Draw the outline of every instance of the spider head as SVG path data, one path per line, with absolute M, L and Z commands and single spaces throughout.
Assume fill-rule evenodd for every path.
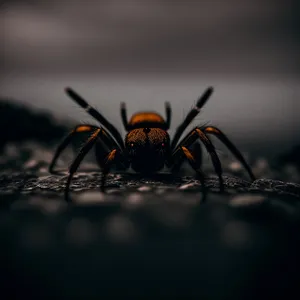
M 125 145 L 128 152 L 131 163 L 132 168 L 137 172 L 144 173 L 152 173 L 157 171 L 163 168 L 167 155 L 170 149 L 170 139 L 168 134 L 165 130 L 158 128 L 138 128 L 134 129 L 128 133 L 125 139 Z

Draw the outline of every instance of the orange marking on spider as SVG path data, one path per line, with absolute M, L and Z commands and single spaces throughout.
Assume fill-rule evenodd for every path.
M 112 161 L 115 159 L 117 151 L 115 148 L 114 150 L 113 150 L 108 154 L 107 158 L 107 162 Z
M 89 141 L 90 141 L 96 138 L 101 130 L 101 128 L 98 129 L 97 128 L 93 134 L 92 134 L 88 140 Z
M 91 126 L 83 125 L 81 126 L 80 126 L 73 131 L 76 132 L 88 132 L 92 130 L 93 128 Z
M 188 159 L 194 162 L 195 160 L 195 159 L 191 153 L 186 147 L 182 146 L 181 148 L 185 154 Z
M 220 131 L 215 128 L 211 127 L 206 127 L 205 130 L 205 132 L 216 133 L 220 133 Z
M 207 137 L 204 133 L 203 131 L 198 128 L 195 129 L 195 130 L 202 139 L 203 137 L 203 140 L 208 141 L 209 141 Z
M 128 123 L 130 125 L 136 125 L 140 123 L 163 123 L 165 122 L 163 118 L 158 114 L 154 112 L 140 112 L 142 113 L 137 113 L 133 115 Z

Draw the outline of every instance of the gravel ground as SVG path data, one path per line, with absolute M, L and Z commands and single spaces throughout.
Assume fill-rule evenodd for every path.
M 279 171 L 273 170 L 263 157 L 252 161 L 253 170 L 259 179 L 251 183 L 237 163 L 230 160 L 223 161 L 224 169 L 225 192 L 221 194 L 218 189 L 218 179 L 208 170 L 209 178 L 207 182 L 210 191 L 206 202 L 202 203 L 201 184 L 187 171 L 183 170 L 182 177 L 164 173 L 152 178 L 146 178 L 130 173 L 113 173 L 109 175 L 106 195 L 99 192 L 99 179 L 101 175 L 89 160 L 75 176 L 71 186 L 73 203 L 68 204 L 62 199 L 67 174 L 64 170 L 57 175 L 51 175 L 46 171 L 54 149 L 45 148 L 37 144 L 28 143 L 21 146 L 10 144 L 5 147 L 1 161 L 0 184 L 0 230 L 2 239 L 1 272 L 2 291 L 13 297 L 30 296 L 36 298 L 112 298 L 117 295 L 122 298 L 136 297 L 153 299 L 162 296 L 166 298 L 242 299 L 264 298 L 274 296 L 285 297 L 293 291 L 298 293 L 299 271 L 300 187 L 298 173 L 291 165 Z M 62 159 L 61 166 L 66 164 L 66 160 Z M 70 157 L 68 151 L 64 157 Z

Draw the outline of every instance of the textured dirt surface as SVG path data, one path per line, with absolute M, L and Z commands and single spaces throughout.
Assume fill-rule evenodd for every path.
M 176 192 L 179 198 L 183 195 L 181 191 L 201 191 L 201 185 L 199 181 L 190 176 L 175 177 L 171 174 L 159 174 L 154 177 L 147 178 L 134 174 L 109 174 L 106 183 L 107 189 L 106 193 L 111 194 L 120 194 L 124 192 L 143 191 L 150 191 L 162 195 L 165 193 Z M 54 192 L 61 193 L 65 190 L 65 185 L 68 175 L 67 173 L 62 176 L 54 175 L 38 176 L 37 174 L 25 173 L 0 174 L 0 192 L 8 194 L 18 192 L 26 193 L 35 192 Z M 300 184 L 280 181 L 281 180 L 263 179 L 259 179 L 251 182 L 235 177 L 227 175 L 223 175 L 224 181 L 225 193 L 256 192 L 263 194 L 268 194 L 292 196 L 300 199 Z M 80 172 L 75 175 L 71 185 L 71 191 L 79 192 L 83 191 L 96 190 L 100 191 L 101 172 L 84 173 Z M 217 177 L 213 175 L 207 178 L 206 185 L 212 192 L 219 192 L 219 182 Z M 99 199 L 103 199 L 105 196 L 99 192 Z
M 207 184 L 210 190 L 206 202 L 202 203 L 201 184 L 188 172 L 183 171 L 182 177 L 164 173 L 150 179 L 129 173 L 109 174 L 106 194 L 99 193 L 100 172 L 88 161 L 75 176 L 71 186 L 72 203 L 68 204 L 62 199 L 67 172 L 63 171 L 56 175 L 50 175 L 47 170 L 53 149 L 45 149 L 35 143 L 19 147 L 12 145 L 6 147 L 1 163 L 0 184 L 1 288 L 3 295 L 6 291 L 11 297 L 29 296 L 40 299 L 53 298 L 112 298 L 116 296 L 126 299 L 138 296 L 144 299 L 165 298 L 244 299 L 263 298 L 277 296 L 285 297 L 293 291 L 299 294 L 298 286 L 300 259 L 300 236 L 300 187 L 295 169 L 288 168 L 278 174 L 262 159 L 253 162 L 253 168 L 259 179 L 254 182 L 249 182 L 243 171 L 235 162 L 223 161 L 224 169 L 225 192 L 220 195 L 218 180 L 209 168 Z M 66 166 L 68 160 L 62 160 L 61 166 Z

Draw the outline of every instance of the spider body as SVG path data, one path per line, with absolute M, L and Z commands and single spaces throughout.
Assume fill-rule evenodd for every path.
M 101 189 L 104 191 L 106 177 L 113 166 L 119 170 L 125 170 L 130 167 L 136 172 L 144 174 L 151 174 L 156 173 L 163 169 L 165 166 L 173 172 L 177 171 L 185 160 L 186 160 L 195 171 L 202 184 L 204 196 L 206 194 L 205 181 L 205 177 L 201 169 L 202 157 L 202 151 L 198 140 L 203 144 L 210 156 L 215 170 L 219 178 L 221 192 L 223 189 L 222 166 L 213 144 L 208 136 L 213 135 L 219 138 L 242 164 L 247 171 L 251 179 L 255 179 L 251 169 L 240 152 L 221 130 L 213 126 L 197 126 L 187 134 L 184 138 L 180 139 L 184 131 L 198 114 L 213 92 L 213 88 L 208 88 L 198 100 L 195 106 L 190 111 L 180 126 L 177 127 L 173 139 L 170 138 L 168 131 L 170 127 L 171 117 L 171 108 L 169 103 L 165 103 L 166 119 L 154 112 L 139 112 L 134 114 L 128 122 L 125 103 L 121 103 L 121 116 L 124 127 L 127 132 L 124 141 L 117 129 L 100 113 L 88 104 L 84 99 L 71 89 L 67 87 L 66 92 L 75 102 L 83 108 L 101 124 L 100 127 L 89 125 L 77 125 L 63 141 L 57 149 L 48 170 L 52 173 L 55 165 L 60 154 L 67 146 L 71 141 L 74 135 L 84 132 L 90 133 L 90 137 L 83 146 L 71 165 L 65 191 L 65 199 L 69 202 L 69 187 L 73 176 L 84 157 L 94 145 L 97 161 L 102 171 Z
M 170 147 L 170 138 L 168 132 L 160 128 L 152 127 L 154 128 L 143 127 L 145 128 L 139 128 L 133 129 L 126 134 L 125 143 L 125 148 L 128 153 L 128 157 L 131 164 L 132 169 L 137 172 L 146 174 L 153 173 L 160 171 L 164 166 L 168 156 Z

